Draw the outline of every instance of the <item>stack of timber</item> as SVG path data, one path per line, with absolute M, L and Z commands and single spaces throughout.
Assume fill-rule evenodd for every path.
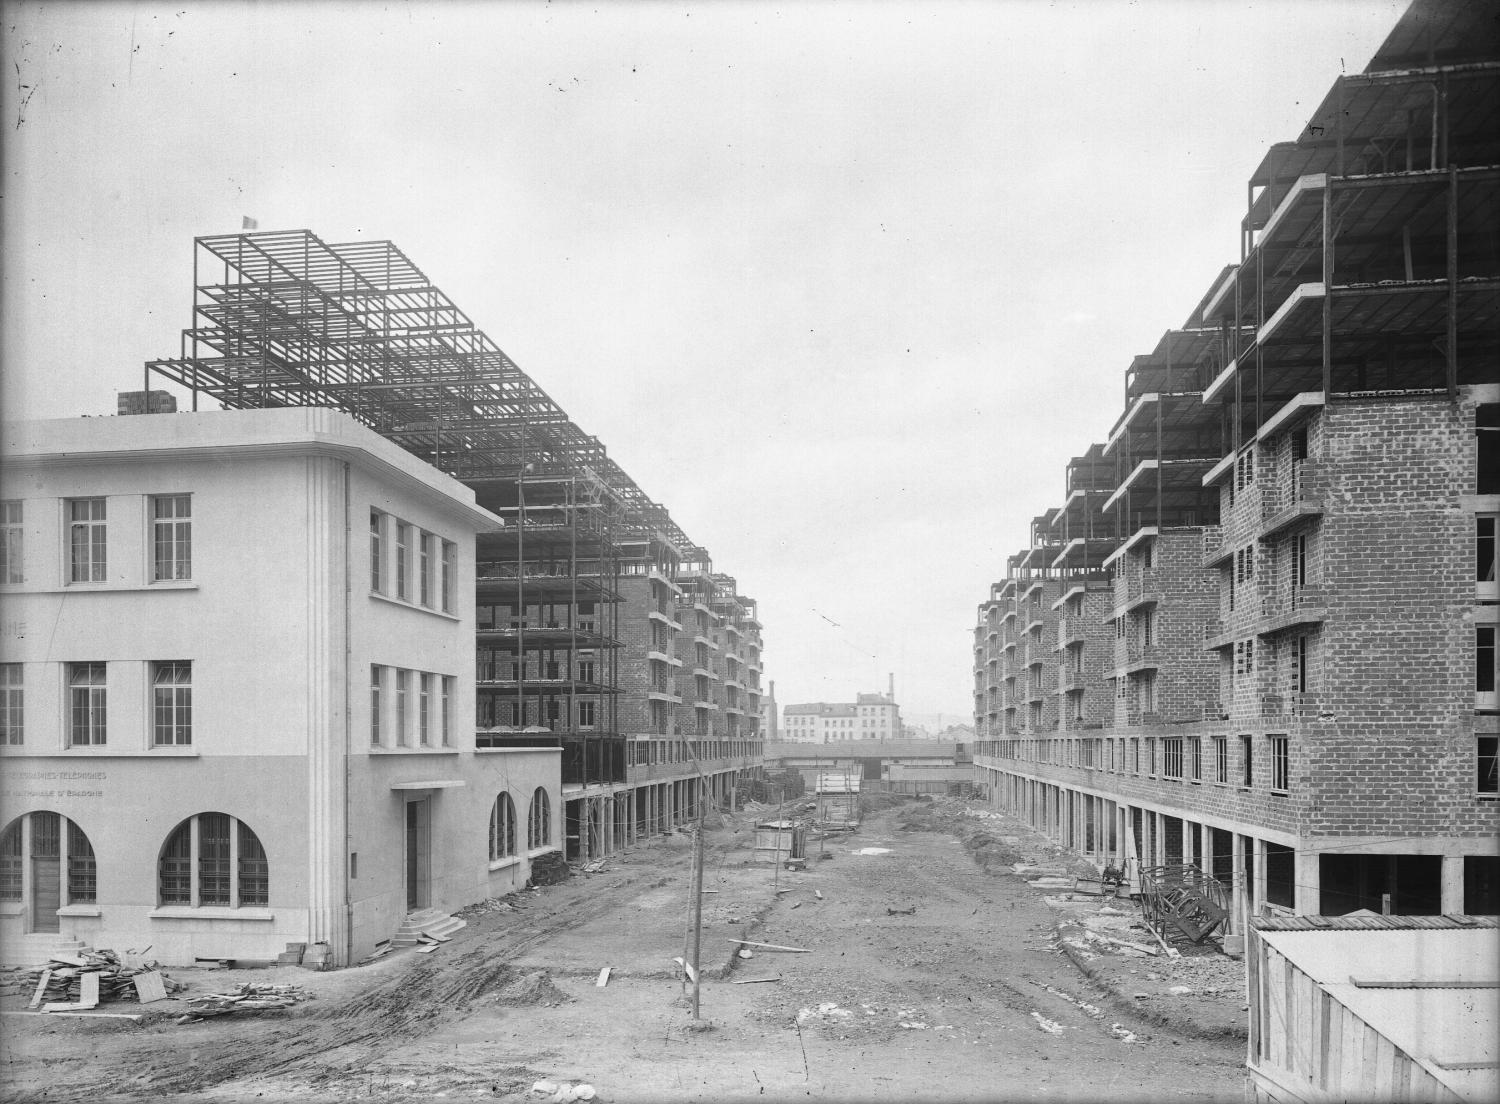
M 48 964 L 19 971 L 12 975 L 13 992 L 29 993 L 29 1008 L 48 1012 L 85 1011 L 105 1002 L 138 1002 L 144 1004 L 163 999 L 187 987 L 162 973 L 155 962 L 136 961 L 126 965 L 113 950 L 57 954 Z
M 309 997 L 298 985 L 256 985 L 245 982 L 229 993 L 204 995 L 190 1000 L 187 1013 L 177 1019 L 176 1023 L 185 1024 L 211 1017 L 234 1013 L 256 1013 L 287 1008 Z

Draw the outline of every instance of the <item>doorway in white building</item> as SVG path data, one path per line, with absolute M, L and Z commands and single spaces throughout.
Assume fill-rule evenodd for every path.
M 430 799 L 407 800 L 405 807 L 405 866 L 406 906 L 409 912 L 430 906 Z

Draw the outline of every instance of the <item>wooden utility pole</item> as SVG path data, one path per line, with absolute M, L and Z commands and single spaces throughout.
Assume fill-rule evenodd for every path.
M 694 852 L 694 880 L 693 935 L 691 956 L 693 989 L 692 1000 L 692 1014 L 695 1021 L 699 1018 L 700 1002 L 700 965 L 703 883 L 704 851 L 704 807 L 703 782 L 700 776 L 699 785 L 700 792 L 699 811 Z

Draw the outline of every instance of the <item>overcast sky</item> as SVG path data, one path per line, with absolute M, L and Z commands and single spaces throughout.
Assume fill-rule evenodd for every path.
M 905 713 L 969 720 L 974 611 L 1039 512 L 1061 503 L 1066 460 L 1105 435 L 1122 408 L 1124 368 L 1188 314 L 1222 265 L 1235 260 L 1247 177 L 1270 142 L 1293 139 L 1341 69 L 1361 70 L 1406 6 L 1403 0 L 713 4 L 361 3 L 52 3 L 5 4 L 3 406 L 7 418 L 113 413 L 117 390 L 139 388 L 145 360 L 176 354 L 192 303 L 192 237 L 238 230 L 247 214 L 264 230 L 308 228 L 326 240 L 392 239 L 659 502 L 762 609 L 767 669 L 781 703 L 844 699 L 894 678 Z

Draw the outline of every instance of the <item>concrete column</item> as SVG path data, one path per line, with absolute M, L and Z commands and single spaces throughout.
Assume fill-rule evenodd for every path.
M 1307 846 L 1299 846 L 1294 852 L 1294 906 L 1297 913 L 1305 915 L 1319 915 L 1321 908 L 1320 865 L 1318 852 Z M 1446 881 L 1445 877 L 1445 902 L 1446 906 Z
M 1232 845 L 1231 865 L 1233 886 L 1231 898 L 1233 905 L 1231 912 L 1232 931 L 1243 935 L 1249 910 L 1248 905 L 1248 889 L 1245 876 L 1245 837 L 1237 833 L 1231 833 Z
M 1198 853 L 1200 857 L 1200 866 L 1208 875 L 1213 876 L 1212 853 L 1212 828 L 1205 823 L 1199 826 L 1199 841 Z
M 1184 817 L 1182 823 L 1181 834 L 1182 862 L 1186 865 L 1195 865 L 1194 857 L 1195 847 L 1195 825 Z
M 1464 910 L 1464 856 L 1451 854 L 1442 856 L 1440 902 L 1440 907 L 1443 914 L 1462 914 Z
M 1253 853 L 1253 865 L 1252 908 L 1257 908 L 1266 901 L 1266 876 L 1265 841 L 1259 838 L 1252 838 Z

